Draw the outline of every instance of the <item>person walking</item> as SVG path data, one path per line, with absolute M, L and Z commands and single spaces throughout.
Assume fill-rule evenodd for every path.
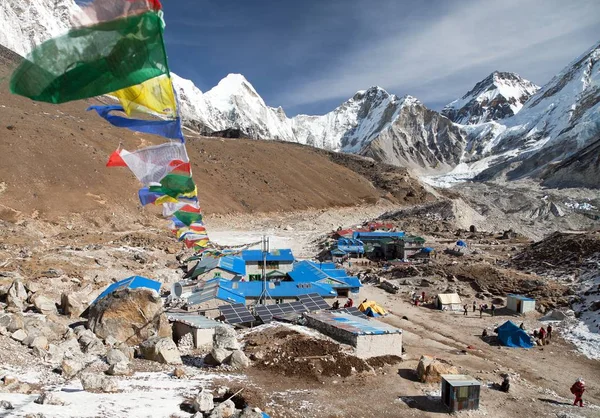
M 464 310 L 464 315 L 467 316 L 468 314 L 468 305 L 466 304 L 463 306 Z
M 480 318 L 482 318 L 484 307 L 483 309 L 483 304 L 480 304 L 479 309 L 480 314 Z
M 547 327 L 546 332 L 547 330 L 547 340 L 550 341 L 552 337 L 552 331 L 553 329 L 550 323 Z
M 572 386 L 570 389 L 571 393 L 575 395 L 575 399 L 573 404 L 574 406 L 578 404 L 578 402 L 580 407 L 583 407 L 583 402 L 582 398 L 583 394 L 585 391 L 585 384 L 584 380 L 580 376 L 577 380 Z
M 539 331 L 538 334 L 540 338 L 542 345 L 545 345 L 546 330 L 545 330 L 543 326 L 541 326 Z
M 491 316 L 493 317 L 495 316 L 495 312 L 496 308 L 494 304 L 492 302 L 491 307 Z
M 477 308 L 476 301 L 473 301 L 472 307 L 473 311 L 473 313 L 475 313 Z

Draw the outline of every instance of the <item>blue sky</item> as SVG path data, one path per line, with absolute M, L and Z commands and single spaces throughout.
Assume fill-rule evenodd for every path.
M 600 40 L 600 1 L 596 0 L 478 0 L 302 0 L 163 0 L 166 24 L 165 38 L 172 72 L 192 80 L 204 92 L 229 73 L 243 73 L 269 106 L 282 106 L 289 117 L 298 113 L 321 114 L 332 110 L 359 90 L 378 85 L 397 95 L 411 94 L 430 107 L 439 110 L 443 105 L 467 92 L 473 85 L 495 70 L 516 72 L 541 86 L 574 59 Z

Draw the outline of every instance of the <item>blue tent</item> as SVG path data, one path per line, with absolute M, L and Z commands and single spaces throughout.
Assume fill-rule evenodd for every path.
M 467 247 L 467 246 L 466 242 L 462 240 L 458 240 L 456 243 L 457 246 L 463 247 Z
M 92 303 L 92 304 L 105 297 L 114 291 L 126 288 L 134 289 L 139 288 L 146 288 L 154 290 L 160 293 L 161 283 L 141 276 L 132 276 L 128 278 L 114 283 L 108 286 Z
M 498 338 L 504 346 L 513 347 L 529 348 L 534 347 L 530 337 L 527 333 L 512 322 L 507 320 L 504 324 L 497 328 Z

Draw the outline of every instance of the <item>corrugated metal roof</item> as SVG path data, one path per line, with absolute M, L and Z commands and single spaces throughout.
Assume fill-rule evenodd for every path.
M 323 297 L 332 297 L 338 294 L 330 285 L 312 283 L 282 282 L 267 282 L 268 287 L 267 291 L 272 298 L 289 298 L 311 293 L 316 293 Z M 262 293 L 264 284 L 260 281 L 243 282 L 239 281 L 231 282 L 225 280 L 220 283 L 225 288 L 229 289 L 246 298 L 258 298 Z
M 295 261 L 295 259 L 291 249 L 279 249 L 270 251 L 267 255 L 266 261 L 287 261 L 291 262 Z M 255 262 L 263 260 L 262 251 L 260 250 L 242 250 L 241 256 L 245 262 Z
M 187 299 L 187 303 L 191 305 L 197 305 L 215 299 L 219 299 L 229 303 L 245 303 L 245 298 L 237 292 L 226 286 L 223 286 L 224 283 L 231 283 L 227 280 L 216 278 L 206 282 L 203 286 L 199 286 L 197 291 L 193 293 Z
M 315 313 L 305 314 L 306 316 L 340 329 L 342 329 L 355 335 L 376 335 L 396 333 L 402 333 L 402 330 L 387 324 L 374 320 L 370 320 L 366 318 L 359 317 L 346 313 L 326 311 L 321 311 Z
M 361 287 L 359 279 L 355 277 L 349 277 L 344 269 L 336 269 L 334 263 L 317 263 L 305 260 L 295 263 L 292 271 L 288 273 L 294 282 L 310 283 L 319 282 L 319 284 L 327 284 L 335 288 L 356 288 Z
M 160 292 L 161 283 L 141 276 L 132 276 L 125 279 L 114 283 L 108 286 L 92 303 L 95 303 L 99 300 L 105 297 L 114 291 L 126 288 L 134 289 L 139 288 L 146 288 Z
M 220 258 L 219 263 L 219 267 L 227 271 L 237 274 L 242 275 L 246 275 L 246 266 L 245 261 L 241 257 L 233 256 L 225 256 Z
M 195 328 L 202 329 L 208 329 L 217 327 L 224 324 L 222 323 L 198 314 L 184 313 L 167 313 L 167 317 L 169 321 L 176 322 L 181 322 L 191 326 Z
M 512 294 L 508 294 L 507 297 L 511 297 L 517 299 L 525 301 L 535 301 L 535 299 L 527 297 L 522 295 Z
M 401 238 L 405 236 L 405 232 L 391 232 L 383 231 L 367 232 L 355 231 L 352 236 L 353 239 L 374 238 Z

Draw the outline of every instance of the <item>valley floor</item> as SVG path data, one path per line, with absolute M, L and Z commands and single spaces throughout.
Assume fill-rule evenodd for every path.
M 361 290 L 359 298 L 376 300 L 391 312 L 383 321 L 402 329 L 406 352 L 401 362 L 374 368 L 374 372 L 306 379 L 252 366 L 242 374 L 224 369 L 199 368 L 192 355 L 185 363 L 186 378 L 179 380 L 170 375 L 174 368 L 140 360 L 133 361 L 135 376 L 119 378 L 120 394 L 96 394 L 84 392 L 76 381 L 66 381 L 24 347 L 6 336 L 0 336 L 0 369 L 3 375 L 14 375 L 31 386 L 30 394 L 0 393 L 0 401 L 9 400 L 15 408 L 4 416 L 24 416 L 41 412 L 45 417 L 124 416 L 138 417 L 155 416 L 188 417 L 192 415 L 179 409 L 179 404 L 203 386 L 214 388 L 223 385 L 233 388 L 244 387 L 245 398 L 274 417 L 360 417 L 437 416 L 445 412 L 439 404 L 440 386 L 419 383 L 414 372 L 421 354 L 431 355 L 450 361 L 463 372 L 483 382 L 479 411 L 461 412 L 458 416 L 527 417 L 600 417 L 600 361 L 587 358 L 557 332 L 550 345 L 527 350 L 506 348 L 484 341 L 480 336 L 485 327 L 489 331 L 509 319 L 533 329 L 540 326 L 538 312 L 522 318 L 499 311 L 497 316 L 443 312 L 425 307 L 416 307 L 408 302 L 408 293 L 415 287 L 405 286 L 394 296 L 368 283 Z M 41 230 L 41 224 L 34 220 L 18 225 L 6 224 L 0 233 L 3 244 L 0 248 L 1 284 L 9 283 L 16 274 L 35 277 L 48 296 L 57 301 L 63 291 L 76 291 L 87 285 L 100 290 L 114 279 L 140 274 L 162 281 L 167 288 L 181 277 L 175 257 L 181 250 L 164 229 L 141 226 L 135 230 L 87 232 L 87 226 L 73 225 L 70 230 L 57 227 Z M 271 247 L 291 247 L 300 259 L 314 256 L 319 237 L 332 230 L 366 221 L 397 208 L 384 203 L 380 205 L 282 214 L 231 216 L 211 216 L 208 223 L 213 239 L 220 244 L 244 244 L 257 241 L 264 233 L 271 238 Z M 569 386 L 579 377 L 585 377 L 588 389 L 584 397 L 586 408 L 573 407 Z M 33 401 L 41 389 L 57 392 L 70 405 L 60 406 L 36 405 Z M 511 252 L 508 246 L 491 248 L 482 245 L 477 248 L 485 262 Z M 493 383 L 500 383 L 502 372 L 512 376 L 511 392 L 507 394 L 494 389 Z M 444 248 L 450 240 L 426 235 L 434 247 Z M 268 333 L 272 325 L 255 328 L 252 333 Z M 465 303 L 472 303 L 474 292 L 463 296 Z M 105 365 L 100 361 L 89 366 L 101 370 Z M 443 259 L 436 262 L 452 265 L 452 259 Z

